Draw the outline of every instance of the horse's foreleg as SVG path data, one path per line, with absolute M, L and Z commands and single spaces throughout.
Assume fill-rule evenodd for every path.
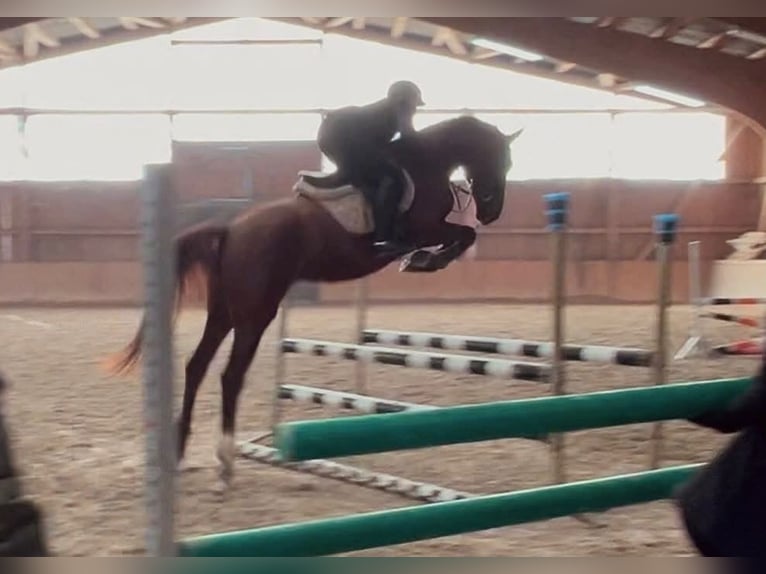
M 459 258 L 475 243 L 477 235 L 474 228 L 450 224 L 445 231 L 446 240 L 442 242 L 443 247 L 435 252 L 420 250 L 416 251 L 403 261 L 400 267 L 400 271 L 407 272 L 434 272 L 445 268 L 453 261 Z

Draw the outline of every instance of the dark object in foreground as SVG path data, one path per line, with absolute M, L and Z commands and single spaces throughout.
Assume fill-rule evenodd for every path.
M 2 410 L 2 402 L 6 384 L 1 374 L 0 377 L 0 557 L 36 557 L 49 556 L 44 534 L 42 513 L 35 503 L 22 497 L 21 489 L 14 466 L 9 440 Z
M 766 361 L 764 361 L 751 386 L 722 409 L 708 412 L 689 421 L 725 433 L 740 433 L 706 466 L 678 491 L 677 500 L 686 529 L 692 541 L 703 556 L 766 558 L 766 453 Z

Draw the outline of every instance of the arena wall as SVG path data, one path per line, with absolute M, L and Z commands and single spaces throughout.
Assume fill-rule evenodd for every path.
M 681 232 L 673 252 L 673 300 L 687 300 L 686 242 L 702 240 L 706 274 L 711 260 L 724 258 L 730 251 L 724 241 L 756 227 L 760 209 L 760 191 L 758 185 L 733 182 L 632 181 L 596 179 L 509 182 L 505 210 L 502 218 L 481 232 L 474 259 L 458 262 L 437 275 L 421 276 L 399 273 L 394 265 L 371 279 L 371 296 L 378 301 L 499 299 L 531 302 L 545 299 L 550 282 L 549 237 L 545 229 L 542 195 L 552 191 L 571 191 L 569 295 L 579 301 L 653 302 L 656 290 L 653 251 L 652 215 L 663 212 L 677 212 L 681 217 Z M 20 182 L 0 184 L 0 234 L 3 246 L 0 267 L 0 304 L 135 304 L 141 300 L 137 182 Z M 318 168 L 320 155 L 312 142 L 261 143 L 178 143 L 174 150 L 174 181 L 180 201 L 189 202 L 213 198 L 248 198 L 258 203 L 289 195 L 297 170 Z M 331 284 L 304 290 L 305 297 L 323 302 L 343 302 L 354 296 L 354 284 Z

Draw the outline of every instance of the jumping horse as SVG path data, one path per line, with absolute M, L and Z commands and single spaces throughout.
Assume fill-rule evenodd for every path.
M 225 490 L 232 478 L 235 453 L 234 433 L 237 404 L 245 377 L 264 332 L 276 316 L 281 302 L 294 281 L 338 282 L 363 278 L 408 255 L 404 253 L 379 254 L 371 240 L 372 216 L 360 191 L 350 186 L 329 188 L 320 175 L 301 171 L 293 197 L 252 207 L 227 224 L 202 224 L 179 235 L 175 241 L 178 308 L 189 281 L 202 276 L 207 300 L 207 319 L 200 342 L 186 365 L 183 404 L 177 423 L 177 460 L 182 461 L 191 429 L 192 413 L 197 391 L 218 348 L 231 330 L 235 331 L 229 359 L 221 378 L 222 400 L 222 433 L 217 450 L 220 484 Z M 491 125 L 470 116 L 457 116 L 390 143 L 390 152 L 408 176 L 410 186 L 400 206 L 402 221 L 414 250 L 400 265 L 401 272 L 435 272 L 461 256 L 476 240 L 475 226 L 446 222 L 456 200 L 449 176 L 459 167 L 463 167 L 470 185 L 476 220 L 486 226 L 500 217 L 504 204 L 507 173 L 511 167 L 510 145 L 522 131 L 507 136 Z M 128 372 L 138 362 L 142 348 L 143 322 L 127 348 L 110 359 L 112 373 Z

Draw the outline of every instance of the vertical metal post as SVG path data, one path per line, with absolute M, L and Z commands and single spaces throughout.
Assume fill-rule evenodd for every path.
M 276 338 L 277 338 L 276 345 L 274 391 L 272 401 L 271 423 L 270 427 L 272 433 L 280 420 L 280 410 L 279 388 L 285 383 L 286 363 L 286 359 L 285 354 L 282 349 L 282 341 L 287 337 L 287 322 L 289 313 L 291 297 L 289 291 L 283 300 L 279 314 Z
M 565 296 L 566 262 L 566 253 L 567 235 L 566 231 L 569 200 L 569 193 L 552 193 L 545 196 L 547 206 L 548 230 L 551 231 L 553 278 L 552 298 L 553 306 L 553 336 L 554 352 L 551 365 L 552 387 L 554 395 L 565 395 L 565 364 L 562 354 L 562 348 L 564 341 L 564 323 L 563 312 Z M 565 470 L 564 437 L 561 433 L 550 436 L 553 459 L 553 477 L 555 483 L 562 483 L 566 481 Z
M 148 517 L 146 540 L 147 554 L 157 557 L 169 557 L 175 555 L 174 524 L 174 481 L 176 454 L 173 419 L 173 360 L 172 319 L 175 295 L 175 256 L 172 239 L 175 228 L 173 218 L 174 200 L 170 177 L 170 165 L 145 165 L 143 188 L 142 233 L 144 273 L 145 315 L 143 347 L 144 359 L 143 379 L 146 438 L 146 506 Z
M 369 292 L 369 281 L 367 277 L 359 279 L 357 286 L 356 311 L 356 322 L 355 343 L 362 344 L 362 332 L 366 329 Z M 367 382 L 367 364 L 363 361 L 355 361 L 355 391 L 359 394 L 366 394 Z
M 0 262 L 12 262 L 14 259 L 14 237 L 13 233 L 15 225 L 13 219 L 14 198 L 18 195 L 4 194 L 0 196 Z
M 687 339 L 674 356 L 675 360 L 684 359 L 690 356 L 698 356 L 702 354 L 706 354 L 708 350 L 703 331 L 702 314 L 703 310 L 701 280 L 701 241 L 694 241 L 688 243 L 688 271 L 689 293 L 689 303 L 693 315 L 691 319 Z
M 694 241 L 689 243 L 688 247 L 689 265 L 690 301 L 694 310 L 694 316 L 692 322 L 692 334 L 697 340 L 697 347 L 703 342 L 702 322 L 701 320 L 702 308 L 701 269 L 700 263 L 701 261 L 701 245 L 700 241 Z
M 664 385 L 667 381 L 667 368 L 666 364 L 667 346 L 667 311 L 671 298 L 671 247 L 675 240 L 677 225 L 679 218 L 676 214 L 661 214 L 654 217 L 656 239 L 656 258 L 658 269 L 658 299 L 656 329 L 656 349 L 652 369 L 654 385 Z M 662 459 L 663 433 L 663 422 L 656 422 L 653 427 L 651 437 L 651 452 L 650 467 L 654 469 L 658 468 Z

